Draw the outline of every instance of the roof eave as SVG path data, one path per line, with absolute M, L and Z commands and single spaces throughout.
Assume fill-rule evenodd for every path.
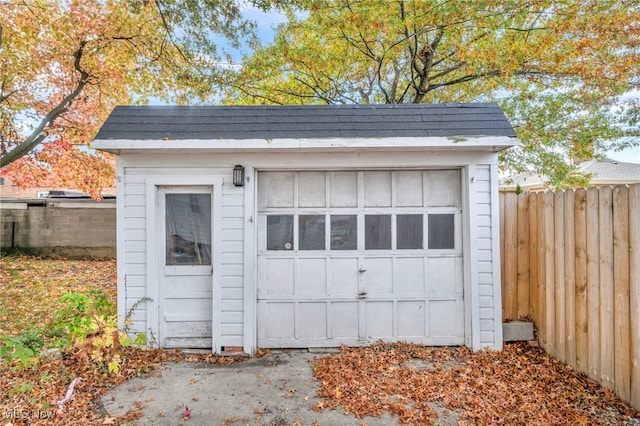
M 171 152 L 172 153 L 186 151 L 202 153 L 255 152 L 275 151 L 280 152 L 294 151 L 317 152 L 381 151 L 394 150 L 421 151 L 442 150 L 465 150 L 498 152 L 511 147 L 521 145 L 517 137 L 503 136 L 465 136 L 463 137 L 409 137 L 387 138 L 325 138 L 277 139 L 250 139 L 236 140 L 232 139 L 204 140 L 189 139 L 179 140 L 165 140 L 97 139 L 92 142 L 92 148 L 116 154 L 127 153 Z

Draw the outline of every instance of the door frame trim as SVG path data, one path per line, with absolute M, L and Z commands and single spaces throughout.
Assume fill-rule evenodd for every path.
M 221 353 L 221 271 L 222 267 L 221 252 L 222 216 L 221 218 L 223 177 L 218 173 L 208 173 L 197 176 L 188 176 L 171 174 L 145 179 L 146 209 L 146 251 L 147 255 L 146 264 L 147 296 L 152 299 L 147 305 L 147 332 L 152 335 L 147 338 L 159 338 L 160 321 L 159 314 L 159 290 L 158 279 L 161 272 L 160 266 L 164 253 L 159 253 L 160 243 L 158 234 L 159 230 L 157 218 L 162 212 L 158 211 L 159 205 L 158 195 L 160 187 L 170 186 L 174 187 L 189 186 L 208 186 L 212 188 L 212 296 L 212 353 Z

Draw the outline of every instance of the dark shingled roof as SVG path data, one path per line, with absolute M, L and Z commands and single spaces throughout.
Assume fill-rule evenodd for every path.
M 493 103 L 473 103 L 469 104 L 329 105 L 281 106 L 117 106 L 103 125 L 95 139 L 145 140 L 166 138 L 170 140 L 193 139 L 207 140 L 226 139 L 271 139 L 423 137 L 503 136 L 516 137 L 514 130 L 499 107 Z

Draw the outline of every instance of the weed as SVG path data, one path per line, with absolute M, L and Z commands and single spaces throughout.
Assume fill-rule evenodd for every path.
M 9 362 L 16 362 L 20 368 L 30 367 L 38 363 L 36 356 L 44 345 L 44 339 L 41 330 L 32 330 L 17 336 L 0 336 L 0 360 L 5 360 Z
M 104 293 L 97 290 L 92 290 L 87 294 L 76 292 L 68 292 L 64 294 L 60 300 L 62 307 L 55 312 L 53 316 L 53 321 L 49 326 L 50 331 L 49 335 L 53 340 L 52 346 L 65 350 L 69 349 L 77 342 L 81 343 L 87 336 L 98 332 L 101 322 L 113 315 L 115 308 L 113 304 Z
M 141 304 L 152 301 L 154 300 L 150 298 L 145 296 L 136 301 L 131 307 L 127 313 L 127 314 L 124 321 L 124 326 L 123 330 L 126 334 L 130 331 L 130 327 L 133 323 L 132 318 L 133 314 Z
M 29 393 L 33 391 L 34 387 L 31 383 L 25 382 L 24 382 L 14 386 L 12 390 L 10 392 L 11 395 L 21 394 L 23 395 Z

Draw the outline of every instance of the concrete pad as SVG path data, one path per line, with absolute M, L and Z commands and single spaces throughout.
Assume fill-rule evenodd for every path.
M 503 323 L 503 341 L 507 342 L 518 341 L 530 341 L 534 339 L 534 331 L 532 322 L 518 321 L 512 321 L 507 323 Z
M 183 423 L 181 415 L 187 405 L 193 412 L 187 424 L 200 425 L 242 424 L 261 425 L 291 425 L 299 418 L 302 425 L 358 425 L 364 423 L 371 425 L 387 425 L 398 424 L 398 418 L 387 414 L 379 418 L 366 418 L 360 419 L 341 410 L 326 410 L 317 413 L 309 408 L 320 400 L 315 396 L 319 384 L 312 377 L 311 360 L 324 354 L 300 350 L 276 351 L 272 355 L 227 365 L 214 365 L 199 363 L 169 363 L 144 377 L 133 379 L 107 393 L 100 399 L 108 415 L 122 415 L 132 408 L 142 405 L 143 417 L 137 421 L 138 425 L 175 425 Z M 445 421 L 441 425 L 452 424 Z

